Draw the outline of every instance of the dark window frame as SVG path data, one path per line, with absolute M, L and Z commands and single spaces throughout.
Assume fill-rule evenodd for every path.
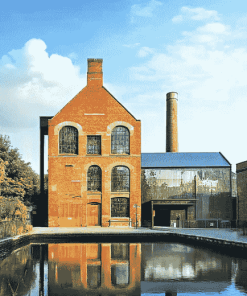
M 59 154 L 69 154 L 78 155 L 79 149 L 79 143 L 78 139 L 79 135 L 78 130 L 76 127 L 67 125 L 69 126 L 64 126 L 60 129 L 59 134 Z
M 127 243 L 112 243 L 111 246 L 111 260 L 116 260 L 120 261 L 129 260 L 129 244 Z
M 130 216 L 129 202 L 129 198 L 125 197 L 114 197 L 112 198 L 111 199 L 111 218 L 117 218 L 121 217 L 124 218 L 129 218 Z
M 101 136 L 99 135 L 87 135 L 87 154 L 94 155 L 101 155 Z M 92 145 L 92 144 L 95 140 L 95 145 Z
M 114 127 L 111 133 L 111 154 L 125 154 L 129 155 L 130 153 L 130 133 L 128 128 L 124 126 L 118 126 Z
M 96 165 L 93 165 L 89 167 L 87 173 L 87 191 L 94 192 L 102 192 L 102 171 L 100 167 Z M 93 171 L 94 169 L 94 173 Z M 99 172 L 96 172 L 97 171 Z
M 112 168 L 111 175 L 111 192 L 130 192 L 130 170 L 128 167 L 124 166 L 116 166 Z M 127 173 L 125 174 L 124 175 L 124 170 Z

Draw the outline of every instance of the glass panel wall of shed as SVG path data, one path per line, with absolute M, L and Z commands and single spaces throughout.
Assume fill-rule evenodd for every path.
M 142 189 L 142 203 L 152 200 L 196 200 L 196 219 L 224 219 L 228 220 L 231 219 L 231 187 L 230 168 L 190 168 L 186 169 L 182 168 L 176 168 L 172 169 L 142 169 L 141 183 Z

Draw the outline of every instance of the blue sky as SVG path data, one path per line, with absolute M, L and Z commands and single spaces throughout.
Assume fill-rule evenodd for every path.
M 247 93 L 247 5 L 245 1 L 223 1 L 141 0 L 111 1 L 107 0 L 72 1 L 7 1 L 1 3 L 0 20 L 0 133 L 9 135 L 13 146 L 19 148 L 24 160 L 30 162 L 35 171 L 39 172 L 39 116 L 53 116 L 86 85 L 87 58 L 103 58 L 104 85 L 135 117 L 142 120 L 142 152 L 165 152 L 165 133 L 166 92 L 178 91 L 178 112 L 179 152 L 222 152 L 232 165 L 234 172 L 236 163 L 247 160 L 245 129 L 246 125 Z

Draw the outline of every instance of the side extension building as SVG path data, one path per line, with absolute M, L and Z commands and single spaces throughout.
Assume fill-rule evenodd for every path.
M 143 226 L 165 226 L 188 227 L 219 227 L 218 223 L 230 223 L 232 216 L 231 179 L 231 165 L 224 157 L 221 153 L 142 153 L 142 182 L 142 212 Z

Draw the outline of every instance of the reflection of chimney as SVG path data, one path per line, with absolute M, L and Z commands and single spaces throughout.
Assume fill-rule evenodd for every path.
M 103 59 L 88 59 L 88 64 L 87 81 L 87 85 L 90 86 L 99 86 L 99 87 L 103 86 L 103 74 L 102 69 Z
M 166 152 L 178 152 L 178 137 L 177 116 L 177 107 L 178 93 L 176 92 L 170 92 L 165 96 L 167 96 L 166 125 Z

